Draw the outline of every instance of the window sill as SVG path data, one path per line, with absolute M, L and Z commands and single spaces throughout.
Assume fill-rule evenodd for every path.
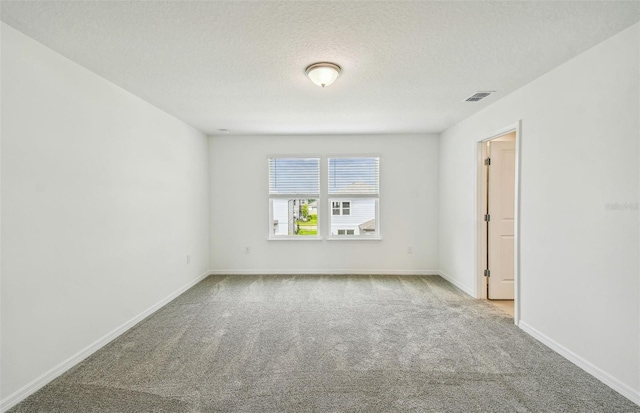
M 335 236 L 331 237 L 327 237 L 326 240 L 329 241 L 381 241 L 383 237 L 367 237 L 347 236 Z
M 283 236 L 279 237 L 272 237 L 268 238 L 268 241 L 322 241 L 323 239 L 322 237 L 318 236 L 313 237 L 309 236 Z

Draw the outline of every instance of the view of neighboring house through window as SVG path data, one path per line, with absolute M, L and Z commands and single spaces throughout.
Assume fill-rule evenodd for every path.
M 332 215 L 341 215 L 341 203 L 338 201 L 333 201 L 332 204 Z
M 330 223 L 330 236 L 379 237 L 379 216 L 378 212 L 379 192 L 379 157 L 337 157 L 328 159 L 328 186 L 329 204 L 331 208 Z
M 332 215 L 350 215 L 350 202 L 348 201 L 333 201 L 332 204 Z
M 269 167 L 270 238 L 308 236 L 318 236 L 318 202 L 320 195 L 320 158 L 269 158 Z
M 350 202 L 348 201 L 343 201 L 342 204 L 342 215 L 350 215 Z

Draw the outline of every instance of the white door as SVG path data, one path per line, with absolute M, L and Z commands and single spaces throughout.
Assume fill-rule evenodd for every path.
M 489 146 L 490 156 L 488 187 L 488 209 L 489 219 L 487 228 L 488 232 L 488 268 L 490 272 L 488 279 L 489 286 L 487 299 L 514 299 L 514 225 L 515 203 L 515 140 L 499 141 L 491 141 Z

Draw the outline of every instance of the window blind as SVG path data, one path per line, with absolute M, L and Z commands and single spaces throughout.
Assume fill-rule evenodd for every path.
M 269 158 L 269 195 L 294 195 L 298 194 L 315 195 L 320 193 L 320 158 Z
M 346 194 L 365 195 L 379 195 L 379 157 L 361 157 L 341 158 L 328 158 L 328 193 L 331 195 Z

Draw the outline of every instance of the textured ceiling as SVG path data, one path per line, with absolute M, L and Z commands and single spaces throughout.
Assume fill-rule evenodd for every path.
M 217 134 L 221 128 L 235 133 L 389 133 L 440 132 L 574 56 L 640 20 L 640 3 L 611 1 L 529 2 L 458 2 L 243 2 L 41 1 L 1 1 L 2 20 L 40 42 L 208 134 Z M 323 90 L 304 77 L 305 66 L 318 61 L 331 61 L 343 66 L 343 75 L 332 85 Z M 479 103 L 466 103 L 462 100 L 479 90 L 497 90 L 496 94 Z

